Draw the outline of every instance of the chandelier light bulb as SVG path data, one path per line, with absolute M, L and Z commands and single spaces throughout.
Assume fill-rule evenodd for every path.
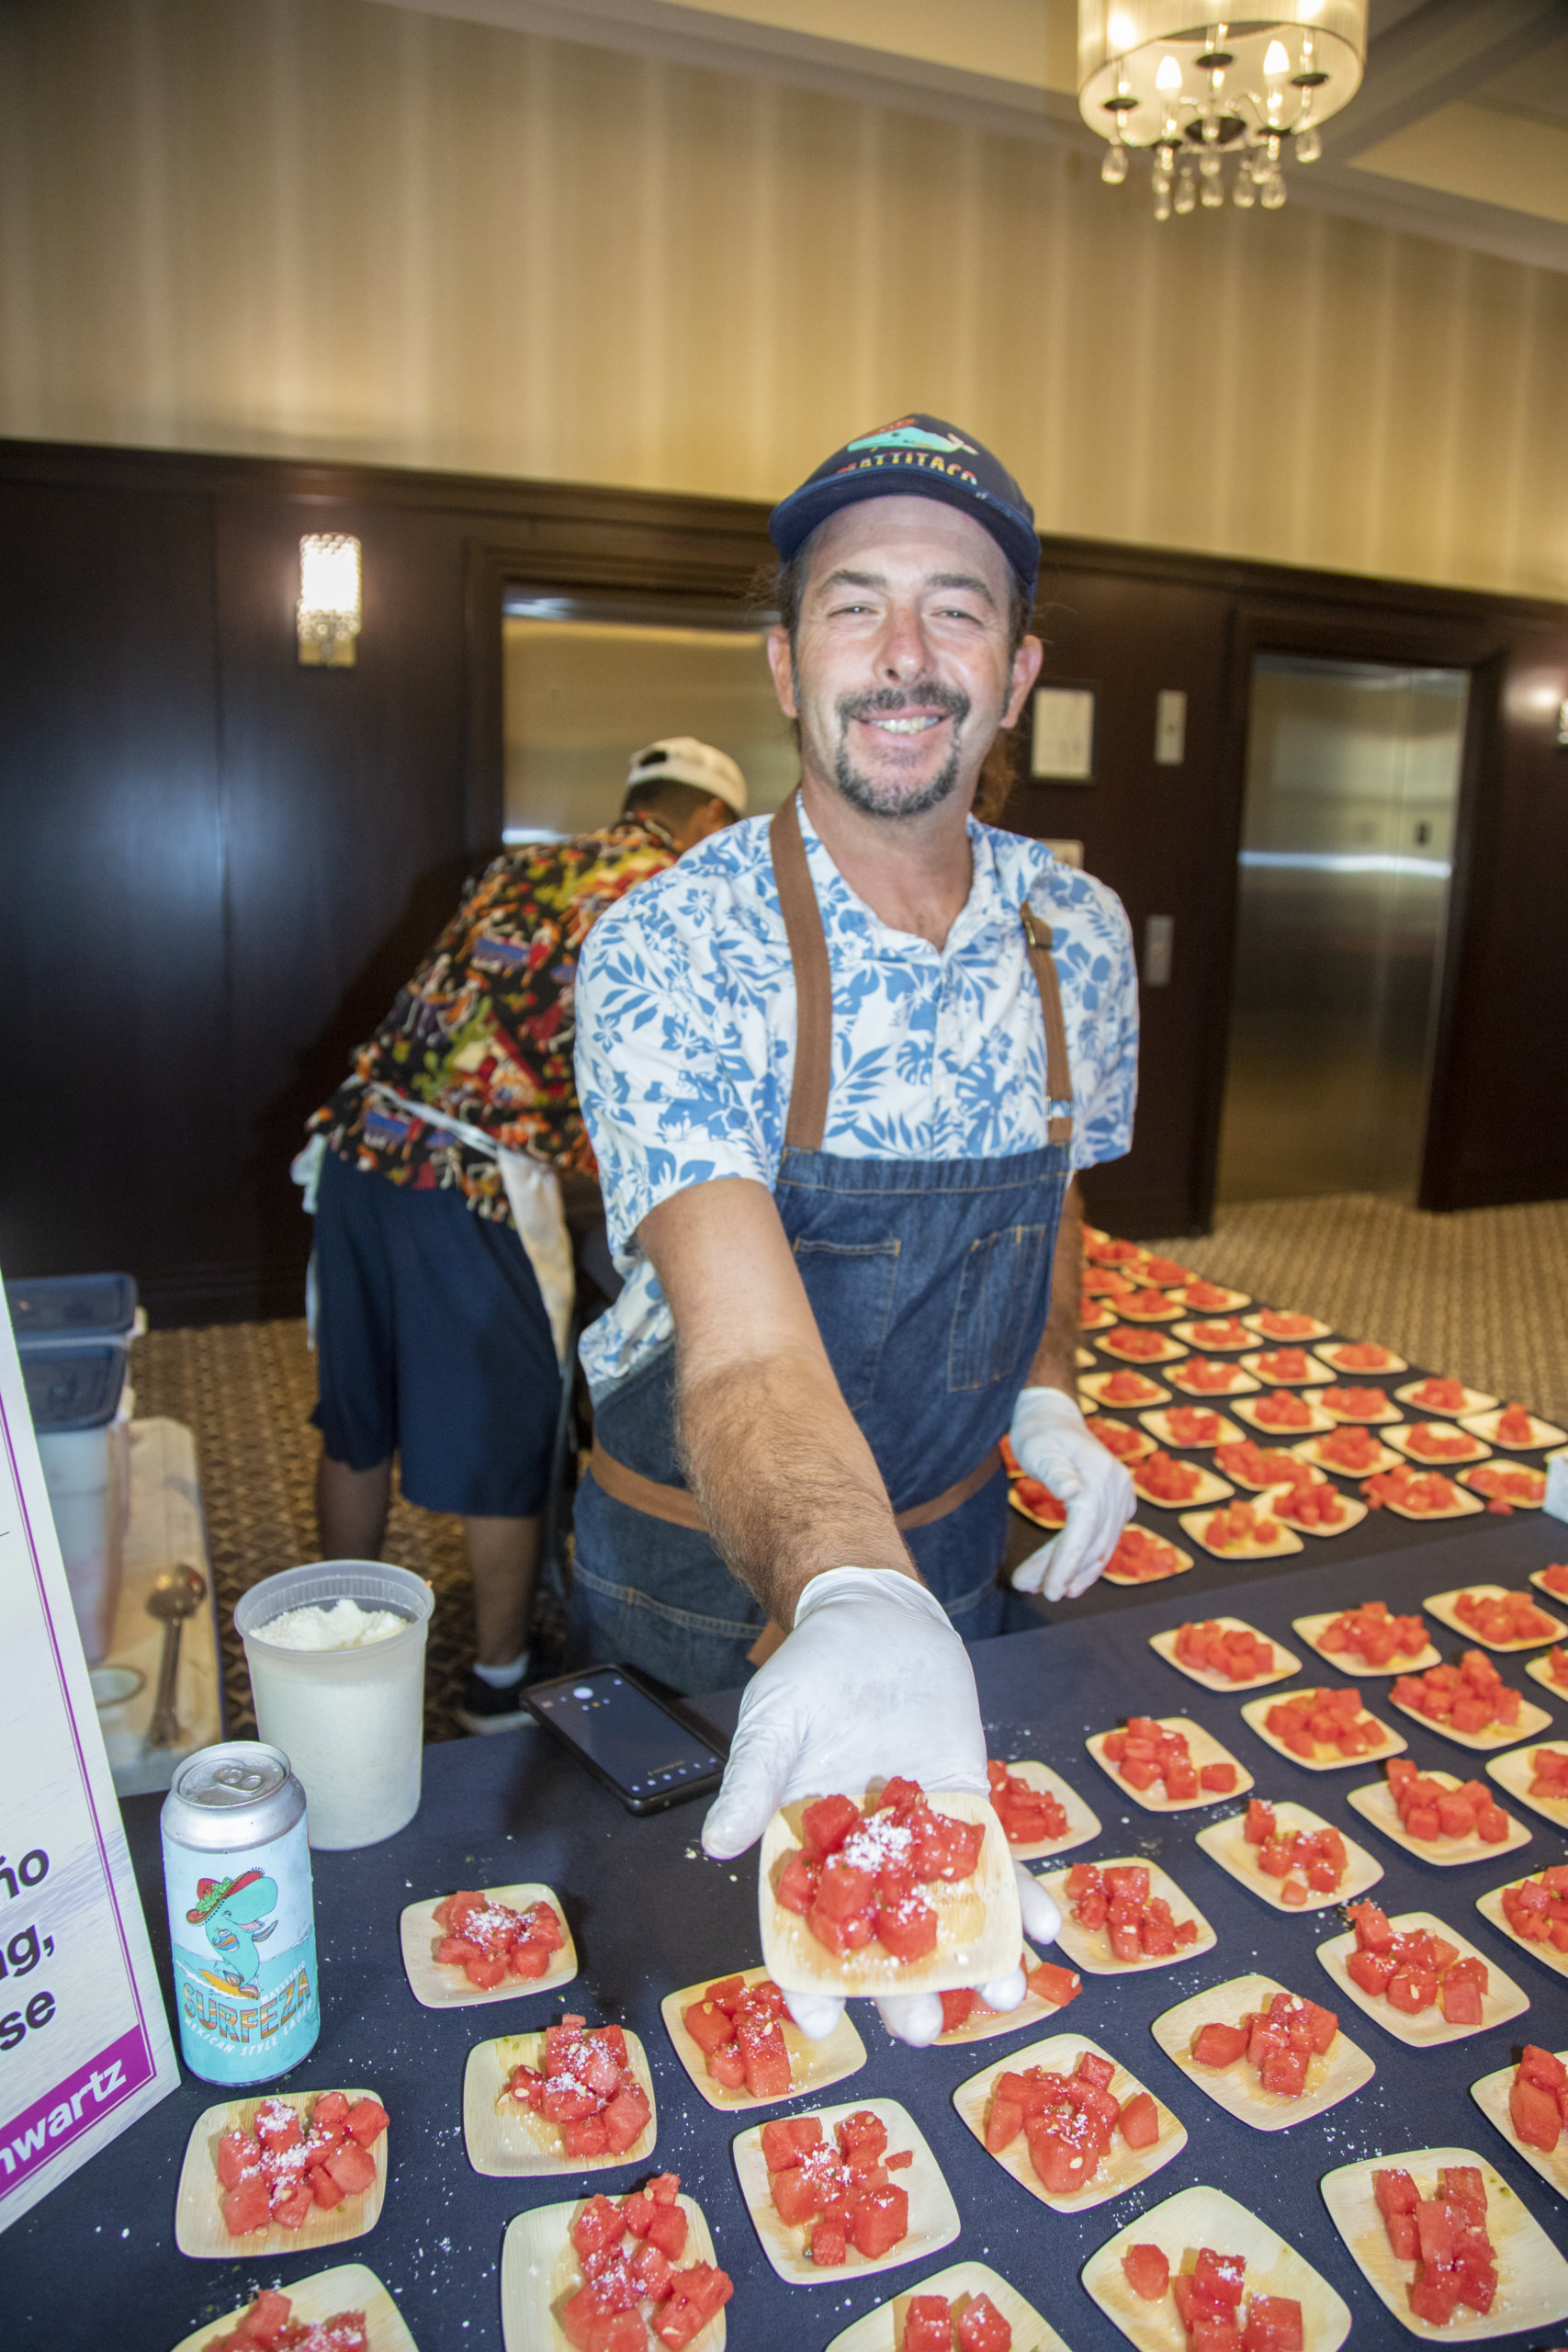
M 1156 75 L 1156 87 L 1160 93 L 1168 95 L 1179 92 L 1182 86 L 1182 70 L 1179 62 L 1173 54 L 1168 53 L 1161 61 Z
M 1285 183 L 1281 175 L 1276 171 L 1269 174 L 1264 182 L 1261 190 L 1261 203 L 1264 208 L 1271 210 L 1280 209 L 1287 201 Z
M 1155 217 L 1157 221 L 1166 221 L 1170 219 L 1172 209 L 1170 197 L 1168 191 L 1157 194 L 1154 209 Z
M 1126 150 L 1118 142 L 1109 148 L 1102 162 L 1100 176 L 1105 185 L 1119 186 L 1126 179 L 1128 165 Z
M 1256 192 L 1249 170 L 1244 164 L 1237 172 L 1233 189 L 1233 201 L 1237 209 L 1252 209 L 1256 201 Z
M 1294 153 L 1297 162 L 1305 164 L 1318 160 L 1322 153 L 1321 136 L 1315 125 L 1308 124 L 1298 131 L 1294 143 Z
M 1192 175 L 1184 171 L 1179 178 L 1174 196 L 1174 206 L 1178 215 L 1190 215 L 1195 209 L 1197 201 L 1197 185 Z
M 1290 74 L 1290 59 L 1287 51 L 1280 40 L 1275 40 L 1270 42 L 1265 56 L 1263 69 L 1266 79 L 1271 80 L 1284 77 Z

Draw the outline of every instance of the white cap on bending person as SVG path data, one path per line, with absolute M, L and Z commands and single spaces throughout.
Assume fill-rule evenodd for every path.
M 665 782 L 682 783 L 718 798 L 742 818 L 747 812 L 747 787 L 744 776 L 735 762 L 719 750 L 690 736 L 660 740 L 635 753 L 628 771 L 627 786 Z

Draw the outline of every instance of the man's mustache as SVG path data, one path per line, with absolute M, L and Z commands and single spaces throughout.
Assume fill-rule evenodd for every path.
M 841 724 L 897 715 L 914 707 L 941 709 L 959 726 L 968 717 L 971 707 L 970 698 L 961 691 L 933 680 L 905 689 L 886 687 L 840 697 L 836 707 Z

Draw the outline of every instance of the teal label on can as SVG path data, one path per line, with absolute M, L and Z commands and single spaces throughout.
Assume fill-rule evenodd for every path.
M 310 1858 L 304 1817 L 282 1837 L 231 1856 L 192 1849 L 164 1838 L 164 1856 L 182 2050 L 186 2065 L 204 2080 L 222 2085 L 255 2084 L 282 2075 L 306 2056 L 317 2041 L 320 2027 L 317 1962 Z

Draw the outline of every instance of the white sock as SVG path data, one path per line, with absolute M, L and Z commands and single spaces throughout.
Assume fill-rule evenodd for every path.
M 525 1649 L 513 1662 L 500 1666 L 490 1666 L 476 1662 L 472 1670 L 484 1684 L 497 1690 L 510 1690 L 522 1682 L 529 1665 L 532 1651 Z

